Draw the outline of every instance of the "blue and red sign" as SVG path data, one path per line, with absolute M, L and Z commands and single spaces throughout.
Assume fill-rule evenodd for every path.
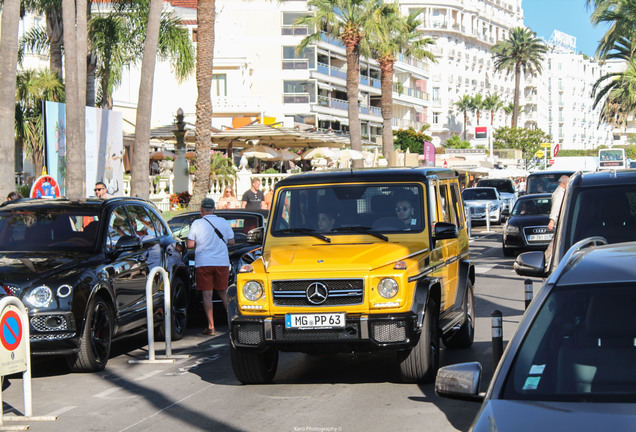
M 43 175 L 36 179 L 33 184 L 29 196 L 32 198 L 60 198 L 60 189 L 58 184 L 56 180 L 52 177 L 48 175 Z
M 22 324 L 19 316 L 14 310 L 10 310 L 5 313 L 0 321 L 0 341 L 6 350 L 13 351 L 20 345 L 23 336 L 22 331 Z

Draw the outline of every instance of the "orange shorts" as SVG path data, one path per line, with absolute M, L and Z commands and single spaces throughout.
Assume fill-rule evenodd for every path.
M 196 268 L 196 286 L 197 290 L 206 291 L 214 290 L 223 291 L 228 289 L 229 270 L 229 266 L 203 266 Z

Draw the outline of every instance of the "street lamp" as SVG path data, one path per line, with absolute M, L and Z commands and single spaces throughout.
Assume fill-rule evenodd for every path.
M 189 178 L 187 162 L 185 158 L 186 147 L 185 144 L 185 139 L 187 132 L 185 128 L 184 115 L 182 108 L 178 108 L 176 115 L 176 119 L 175 123 L 176 129 L 172 131 L 176 139 L 175 148 L 176 158 L 173 171 L 174 176 L 173 185 L 173 193 L 179 193 L 188 191 L 189 187 Z

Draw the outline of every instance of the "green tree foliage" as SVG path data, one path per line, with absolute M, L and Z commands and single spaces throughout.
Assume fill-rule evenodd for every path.
M 538 129 L 514 128 L 503 127 L 495 130 L 493 145 L 493 149 L 520 149 L 523 153 L 523 157 L 527 164 L 534 156 L 537 151 L 541 149 L 540 144 L 546 142 L 551 142 L 551 136 Z
M 454 149 L 466 149 L 471 148 L 470 142 L 466 140 L 461 139 L 459 135 L 453 135 L 443 144 L 441 145 L 445 148 Z
M 431 126 L 429 125 L 424 125 L 419 132 L 411 127 L 407 129 L 400 129 L 396 131 L 393 131 L 394 139 L 394 146 L 403 151 L 407 150 L 411 153 L 415 153 L 422 154 L 423 152 L 424 143 L 432 141 L 432 137 L 423 132 Z

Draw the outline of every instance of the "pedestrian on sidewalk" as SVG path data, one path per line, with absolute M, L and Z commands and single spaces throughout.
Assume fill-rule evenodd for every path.
M 214 215 L 215 203 L 212 198 L 203 198 L 200 209 L 202 217 L 192 223 L 188 236 L 187 247 L 195 250 L 195 267 L 196 287 L 202 294 L 204 311 L 208 321 L 207 327 L 201 334 L 211 336 L 216 335 L 213 314 L 213 294 L 215 290 L 222 301 L 227 311 L 228 299 L 227 294 L 230 262 L 227 245 L 235 245 L 234 234 L 232 228 L 226 220 Z

